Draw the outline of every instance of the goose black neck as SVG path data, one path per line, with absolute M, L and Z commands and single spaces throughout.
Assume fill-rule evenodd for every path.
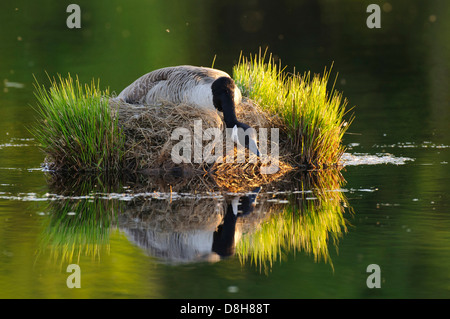
M 222 108 L 223 112 L 224 120 L 225 123 L 227 128 L 231 128 L 235 126 L 240 124 L 237 119 L 235 111 L 235 104 L 233 100 L 232 100 L 230 96 L 224 96 L 220 99 L 222 99 Z
M 226 124 L 227 128 L 231 128 L 239 124 L 236 117 L 235 108 L 234 96 L 235 84 L 231 78 L 227 77 L 219 77 L 213 82 L 211 86 L 213 98 L 213 103 L 216 109 L 223 112 L 225 124 Z

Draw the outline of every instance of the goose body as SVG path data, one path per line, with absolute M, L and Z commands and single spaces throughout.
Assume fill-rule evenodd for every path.
M 170 102 L 176 104 L 184 103 L 201 108 L 205 108 L 215 110 L 216 108 L 213 103 L 213 96 L 211 88 L 214 81 L 221 77 L 232 79 L 226 72 L 216 69 L 186 65 L 181 65 L 159 69 L 143 75 L 123 90 L 118 97 L 128 103 L 137 104 L 145 104 L 154 105 L 163 102 Z M 242 98 L 241 93 L 238 87 L 234 84 L 234 103 L 239 104 Z
M 241 102 L 242 98 L 241 92 L 232 79 L 226 72 L 210 68 L 186 65 L 163 68 L 153 71 L 142 76 L 125 88 L 118 96 L 118 98 L 128 103 L 135 104 L 157 105 L 163 102 L 170 102 L 176 104 L 185 103 L 200 108 L 215 110 L 223 113 L 224 120 L 226 127 L 232 129 L 232 140 L 241 144 L 257 155 L 260 155 L 257 145 L 256 139 L 256 135 L 253 130 L 246 131 L 250 128 L 247 124 L 239 122 L 236 117 L 235 106 Z

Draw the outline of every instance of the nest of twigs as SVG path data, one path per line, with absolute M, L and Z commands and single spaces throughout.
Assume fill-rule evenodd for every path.
M 111 99 L 111 106 L 118 112 L 119 120 L 119 124 L 125 136 L 125 153 L 124 160 L 126 168 L 131 171 L 141 171 L 146 169 L 163 168 L 171 168 L 176 166 L 171 157 L 172 148 L 180 141 L 172 138 L 173 131 L 177 128 L 187 129 L 189 134 L 193 139 L 195 133 L 194 130 L 195 120 L 202 120 L 202 129 L 217 127 L 222 129 L 222 121 L 216 112 L 205 110 L 200 110 L 189 105 L 165 103 L 156 106 L 146 105 L 136 105 L 127 103 L 113 99 Z M 203 168 L 203 162 L 198 165 L 188 165 L 194 168 Z
M 259 160 L 255 160 L 254 155 L 250 155 L 250 160 L 242 163 L 227 163 L 226 159 L 222 162 L 216 162 L 212 168 L 211 171 L 218 186 L 219 186 L 233 192 L 245 192 L 259 186 L 264 185 L 276 180 L 288 172 L 292 170 L 292 166 L 286 162 L 279 160 L 275 161 L 269 157 L 263 161 Z M 226 156 L 233 156 L 237 159 L 237 148 L 234 149 L 234 154 L 229 154 Z
M 178 232 L 195 229 L 208 230 L 214 231 L 224 215 L 223 206 L 219 199 L 212 196 L 203 198 L 179 198 L 172 201 L 165 199 L 134 198 L 127 206 L 119 217 L 121 227 L 130 229 L 135 228 L 152 229 L 160 231 L 167 231 Z
M 247 154 L 246 161 L 240 162 L 226 160 L 231 154 L 225 150 L 226 140 L 225 127 L 221 116 L 218 112 L 201 109 L 188 105 L 182 104 L 163 103 L 155 106 L 149 105 L 134 105 L 112 98 L 109 103 L 118 116 L 119 124 L 125 137 L 125 150 L 124 163 L 127 170 L 135 172 L 145 172 L 157 170 L 166 171 L 181 167 L 184 169 L 196 171 L 202 174 L 208 173 L 213 175 L 218 186 L 234 191 L 242 191 L 252 187 L 271 182 L 293 168 L 288 164 L 289 152 L 287 147 L 279 146 L 280 157 L 287 161 L 280 160 L 276 171 L 268 174 L 262 169 L 266 164 L 257 159 L 249 160 L 253 154 Z M 255 129 L 264 128 L 269 129 L 275 127 L 280 128 L 280 135 L 283 134 L 283 125 L 278 117 L 270 116 L 264 112 L 250 99 L 246 99 L 236 108 L 237 118 Z M 218 157 L 213 161 L 197 160 L 192 153 L 192 158 L 182 157 L 180 163 L 174 162 L 172 153 L 175 145 L 181 141 L 180 136 L 173 131 L 178 128 L 184 134 L 190 136 L 193 149 L 198 141 L 202 144 L 200 149 L 220 147 L 224 148 L 223 157 Z M 206 140 L 201 138 L 195 139 L 198 134 L 210 128 L 218 128 L 223 131 L 223 139 L 217 143 L 216 139 Z M 201 130 L 199 130 L 199 123 L 201 123 Z M 271 161 L 266 158 L 266 163 Z

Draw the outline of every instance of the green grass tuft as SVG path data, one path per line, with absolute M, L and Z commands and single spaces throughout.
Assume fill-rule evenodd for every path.
M 323 76 L 315 75 L 312 78 L 309 72 L 302 75 L 295 73 L 288 75 L 280 65 L 275 64 L 271 54 L 266 59 L 266 52 L 262 54 L 260 50 L 259 54 L 246 58 L 241 55 L 239 62 L 233 69 L 233 76 L 236 83 L 244 95 L 256 101 L 264 110 L 281 117 L 284 123 L 297 164 L 306 166 L 310 168 L 322 168 L 338 164 L 345 149 L 341 142 L 344 134 L 352 120 L 353 115 L 347 123 L 345 120 L 347 100 L 342 98 L 342 94 L 334 90 L 334 86 L 330 93 L 327 89 L 330 73 L 325 69 Z
M 108 102 L 109 90 L 101 91 L 98 83 L 93 82 L 84 85 L 80 84 L 77 76 L 74 81 L 70 75 L 65 79 L 58 75 L 58 80 L 49 78 L 51 86 L 49 90 L 39 84 L 36 79 L 35 88 L 35 95 L 39 103 L 37 110 L 39 117 L 38 123 L 31 131 L 47 155 L 47 159 L 52 169 L 63 170 L 90 171 L 103 171 L 116 170 L 121 167 L 122 156 L 124 152 L 124 137 L 118 125 L 118 118 L 111 109 Z

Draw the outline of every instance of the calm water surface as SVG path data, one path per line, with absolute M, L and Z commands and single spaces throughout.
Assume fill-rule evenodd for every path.
M 22 1 L 0 4 L 0 295 L 5 298 L 444 298 L 450 297 L 450 227 L 448 182 L 450 178 L 449 90 L 450 60 L 450 6 L 448 1 L 396 1 L 382 7 L 382 29 L 370 31 L 365 24 L 367 2 L 342 1 L 336 4 L 332 1 L 264 3 L 254 2 L 214 6 L 199 0 L 195 6 L 179 2 L 159 2 L 151 4 L 138 1 L 79 2 L 83 13 L 81 30 L 70 30 L 65 27 L 66 6 L 45 0 L 45 5 Z M 117 92 L 141 75 L 156 68 L 180 64 L 210 65 L 217 54 L 215 66 L 229 72 L 241 53 L 256 53 L 259 46 L 267 46 L 290 70 L 320 72 L 334 62 L 333 71 L 339 74 L 335 87 L 347 97 L 356 117 L 344 141 L 348 148 L 345 158 L 349 161 L 339 175 L 331 172 L 310 178 L 291 176 L 282 183 L 261 188 L 260 193 L 230 194 L 225 192 L 188 189 L 175 180 L 115 180 L 107 177 L 55 178 L 40 168 L 44 157 L 27 129 L 35 121 L 33 87 L 33 73 L 41 83 L 46 79 L 45 73 L 78 74 L 83 81 L 99 77 L 102 84 Z M 236 201 L 252 201 L 257 194 L 254 211 L 233 221 L 227 213 Z M 80 289 L 69 289 L 66 284 L 68 264 L 78 264 L 82 272 Z M 378 264 L 381 270 L 381 289 L 369 289 L 366 284 L 369 264 Z M 222 259 L 217 256 L 228 252 L 231 256 Z

